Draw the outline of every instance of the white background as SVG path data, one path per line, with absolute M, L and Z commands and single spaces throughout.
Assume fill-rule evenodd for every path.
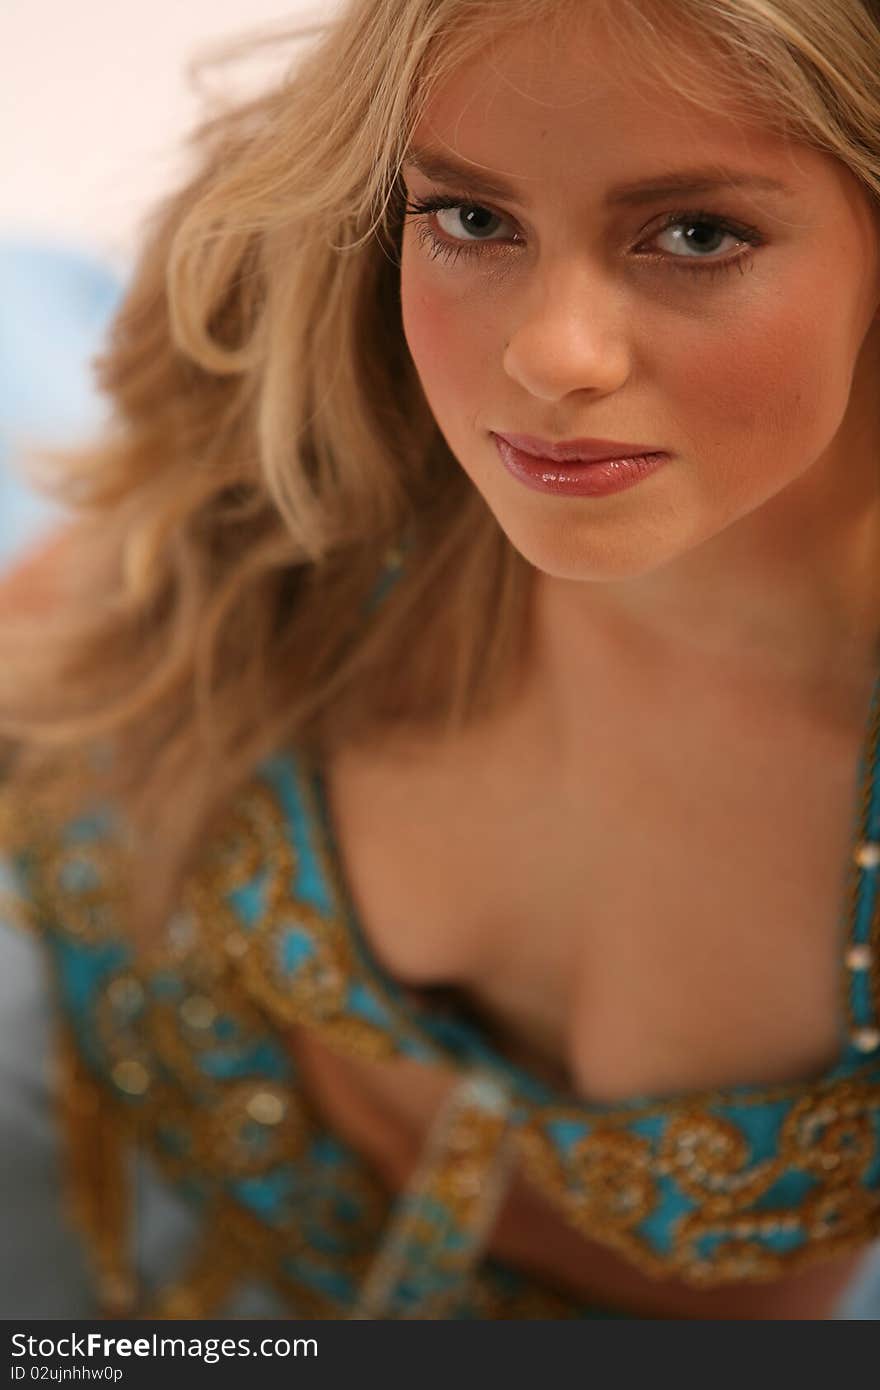
M 106 408 L 94 389 L 92 361 L 101 344 L 111 306 L 95 299 L 94 276 L 124 286 L 138 247 L 140 225 L 157 200 L 176 185 L 187 170 L 185 136 L 206 111 L 188 70 L 191 62 L 239 38 L 331 21 L 343 0 L 62 0 L 0 0 L 0 571 L 59 520 L 58 505 L 35 493 L 21 463 L 41 447 L 79 445 L 100 431 Z M 245 64 L 206 72 L 201 81 L 215 97 L 242 95 L 273 80 L 298 55 L 295 41 L 261 51 Z
M 180 140 L 197 117 L 198 102 L 187 84 L 186 66 L 191 58 L 225 40 L 257 30 L 330 19 L 339 7 L 335 0 L 133 0 L 0 0 L 0 229 L 5 234 L 49 239 L 97 253 L 103 261 L 121 268 L 129 262 L 140 219 L 156 197 L 172 184 L 181 167 Z M 271 59 L 252 64 L 250 82 L 271 71 Z M 210 77 L 211 89 L 217 88 L 218 76 Z M 287 58 L 297 50 L 288 45 Z

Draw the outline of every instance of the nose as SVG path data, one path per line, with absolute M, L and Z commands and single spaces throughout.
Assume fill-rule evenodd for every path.
M 503 352 L 503 368 L 510 377 L 531 394 L 543 400 L 556 401 L 575 391 L 585 390 L 602 396 L 618 390 L 630 375 L 632 350 L 626 324 L 626 307 L 597 273 L 587 273 L 582 266 L 568 269 L 560 268 L 533 282 Z

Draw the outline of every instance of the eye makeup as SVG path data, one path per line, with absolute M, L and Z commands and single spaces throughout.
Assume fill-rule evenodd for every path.
M 702 274 L 725 271 L 738 267 L 743 274 L 751 260 L 754 249 L 765 243 L 758 229 L 714 212 L 700 209 L 679 209 L 666 214 L 664 220 L 651 234 L 651 240 L 674 227 L 690 228 L 709 227 L 739 242 L 741 250 L 722 259 L 712 259 L 696 256 L 681 256 L 659 253 L 646 258 L 664 267 Z M 437 195 L 421 199 L 407 201 L 404 214 L 414 222 L 419 243 L 425 246 L 430 257 L 453 264 L 463 257 L 508 255 L 510 246 L 523 245 L 522 240 L 460 239 L 437 235 L 436 215 L 439 211 L 458 209 L 485 212 L 501 221 L 508 220 L 484 206 L 457 195 Z

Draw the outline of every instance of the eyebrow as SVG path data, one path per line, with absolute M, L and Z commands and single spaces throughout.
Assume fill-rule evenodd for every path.
M 607 190 L 605 201 L 608 206 L 632 206 L 653 201 L 669 194 L 694 194 L 739 187 L 779 192 L 791 196 L 795 192 L 790 186 L 773 177 L 714 165 L 688 168 L 649 178 L 616 184 Z M 479 195 L 516 201 L 519 195 L 514 185 L 497 176 L 483 173 L 479 169 L 438 150 L 414 147 L 408 150 L 402 162 L 434 180 L 456 184 Z

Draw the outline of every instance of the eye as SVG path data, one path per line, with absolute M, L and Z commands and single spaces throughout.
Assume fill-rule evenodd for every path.
M 720 250 L 718 243 L 733 235 L 718 224 L 707 220 L 697 220 L 692 218 L 685 222 L 681 221 L 666 225 L 663 232 L 671 232 L 671 243 L 680 250 L 686 250 L 689 255 L 692 251 L 700 260 L 704 258 L 704 253 Z
M 756 228 L 733 221 L 716 213 L 687 210 L 668 213 L 662 224 L 641 247 L 655 243 L 668 232 L 667 243 L 675 249 L 669 254 L 661 254 L 653 258 L 671 264 L 674 269 L 727 269 L 739 264 L 741 270 L 754 248 L 763 244 L 764 238 Z M 723 247 L 725 241 L 737 242 L 742 249 L 736 255 L 720 258 L 715 253 Z
M 504 219 L 483 206 L 474 204 L 460 204 L 450 207 L 437 209 L 436 220 L 441 230 L 455 239 L 462 230 L 469 234 L 466 239 L 473 237 L 479 240 L 486 240 L 490 238 L 492 231 L 498 229 L 492 224 L 503 223 Z
M 635 250 L 641 251 L 668 232 L 667 244 L 674 249 L 647 254 L 645 258 L 665 268 L 701 273 L 727 270 L 737 266 L 742 272 L 750 261 L 753 249 L 764 244 L 764 236 L 755 228 L 712 212 L 689 209 L 669 213 L 647 241 L 642 241 Z M 504 253 L 510 246 L 523 244 L 521 235 L 499 238 L 493 235 L 508 219 L 483 206 L 452 196 L 439 196 L 406 203 L 405 215 L 414 218 L 418 239 L 432 257 L 454 262 L 461 256 L 494 257 Z M 721 258 L 716 253 L 727 239 L 738 243 L 740 250 Z M 435 224 L 444 235 L 439 237 L 434 229 Z M 448 214 L 442 222 L 440 214 Z
M 481 205 L 465 201 L 460 198 L 439 196 L 434 198 L 406 202 L 405 215 L 414 219 L 419 241 L 426 246 L 432 258 L 438 257 L 455 261 L 459 255 L 482 254 L 481 243 L 491 243 L 496 240 L 492 235 L 498 224 L 503 224 L 509 220 Z M 435 221 L 444 236 L 439 238 L 432 228 Z

